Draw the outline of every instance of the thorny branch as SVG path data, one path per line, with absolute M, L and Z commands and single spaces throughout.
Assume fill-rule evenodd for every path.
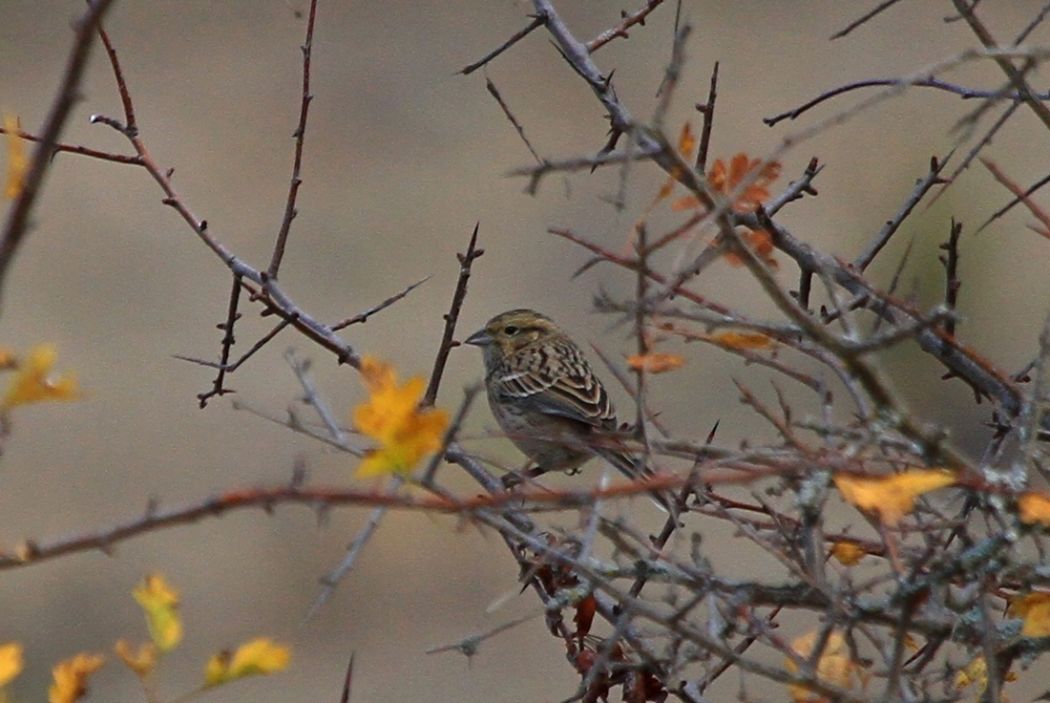
M 725 671 L 806 688 L 830 701 L 927 700 L 950 687 L 968 662 L 984 657 L 990 700 L 997 700 L 1010 671 L 1050 650 L 1050 640 L 1023 629 L 1017 599 L 1050 590 L 1040 519 L 1027 519 L 1019 504 L 1045 495 L 1028 487 L 1033 476 L 1050 477 L 1039 440 L 1045 427 L 1050 323 L 1045 324 L 1031 373 L 1011 377 L 960 338 L 958 304 L 961 225 L 953 221 L 941 260 L 945 269 L 944 305 L 926 310 L 896 294 L 903 262 L 887 288 L 869 278 L 869 267 L 937 184 L 949 159 L 938 159 L 852 262 L 825 252 L 775 217 L 808 194 L 822 167 L 815 157 L 797 180 L 753 210 L 735 207 L 738 198 L 764 168 L 797 145 L 912 87 L 927 87 L 985 101 L 974 122 L 997 101 L 1013 102 L 950 177 L 953 181 L 1023 103 L 1050 129 L 1050 111 L 1027 77 L 1050 53 L 1043 47 L 1000 47 L 976 12 L 978 2 L 951 1 L 981 45 L 902 78 L 849 83 L 765 122 L 795 119 L 817 104 L 864 86 L 886 89 L 784 139 L 731 193 L 712 187 L 706 173 L 718 89 L 718 63 L 711 76 L 697 156 L 677 152 L 661 128 L 679 86 L 689 28 L 675 23 L 675 44 L 651 125 L 636 120 L 592 55 L 602 46 L 644 24 L 662 0 L 650 0 L 589 41 L 579 41 L 550 0 L 535 0 L 528 25 L 461 73 L 470 74 L 543 26 L 562 57 L 605 109 L 611 132 L 597 156 L 544 159 L 526 142 L 538 164 L 518 171 L 534 188 L 545 174 L 649 159 L 700 202 L 697 211 L 668 233 L 637 223 L 634 257 L 562 227 L 550 232 L 588 251 L 582 271 L 603 262 L 632 273 L 635 295 L 624 302 L 600 294 L 595 307 L 631 323 L 636 353 L 643 358 L 673 340 L 710 344 L 810 390 L 799 403 L 792 387 L 737 382 L 740 402 L 767 427 L 773 439 L 750 438 L 735 449 L 676 435 L 663 419 L 651 374 L 640 368 L 633 383 L 619 374 L 635 405 L 635 433 L 623 437 L 624 446 L 661 469 L 641 480 L 564 489 L 536 482 L 510 492 L 474 453 L 462 429 L 478 388 L 469 388 L 437 451 L 405 493 L 398 477 L 385 490 L 306 486 L 299 471 L 287 486 L 237 490 L 166 510 L 151 502 L 143 513 L 103 530 L 52 540 L 27 540 L 0 556 L 0 569 L 14 569 L 79 552 L 111 550 L 131 537 L 240 510 L 295 503 L 320 512 L 344 505 L 374 510 L 342 561 L 326 578 L 323 597 L 353 565 L 389 508 L 447 514 L 498 532 L 546 613 L 548 627 L 581 680 L 573 700 L 606 700 L 617 685 L 630 703 L 676 699 L 699 702 Z M 20 223 L 9 220 L 0 248 L 0 281 L 24 232 L 25 218 L 51 155 L 58 150 L 143 167 L 193 232 L 225 265 L 233 278 L 218 362 L 197 362 L 219 370 L 211 388 L 199 401 L 229 392 L 224 378 L 289 326 L 356 368 L 359 356 L 336 333 L 398 303 L 422 281 L 353 317 L 328 325 L 298 307 L 276 280 L 296 210 L 308 110 L 316 0 L 311 2 L 303 53 L 303 78 L 291 184 L 269 267 L 257 270 L 230 252 L 188 206 L 146 147 L 116 50 L 98 25 L 123 105 L 123 121 L 97 114 L 92 121 L 111 126 L 130 141 L 134 155 L 122 156 L 57 142 L 88 48 L 87 40 L 108 3 L 96 0 L 77 28 L 77 40 L 58 98 L 40 136 L 32 173 Z M 877 363 L 877 352 L 911 342 L 995 405 L 995 432 L 984 461 L 975 462 L 952 445 L 942 428 L 910 412 Z M 886 519 L 885 504 L 853 502 L 868 520 L 858 529 L 833 509 L 845 480 L 876 482 L 922 468 L 952 471 L 948 499 L 918 497 L 894 519 Z M 767 321 L 699 290 L 700 276 L 712 259 L 734 255 L 775 310 Z M 464 254 L 422 406 L 435 404 L 475 260 L 482 255 L 476 226 Z M 718 523 L 767 560 L 761 576 L 728 579 L 712 561 L 700 533 Z M 306 426 L 293 417 L 281 424 L 347 451 L 346 434 L 308 376 L 306 362 L 288 359 L 322 425 Z M 230 361 L 242 293 L 280 321 L 236 361 Z M 993 60 L 1009 80 L 1004 89 L 976 90 L 943 81 L 944 71 L 974 60 Z M 675 510 L 654 536 L 640 526 L 646 514 L 627 501 L 655 490 L 674 497 Z M 798 291 L 789 290 L 744 232 L 766 231 L 774 249 L 797 266 Z M 989 160 L 983 162 L 1050 234 L 1050 219 L 1031 197 L 1045 179 L 1023 190 Z M 463 497 L 443 485 L 442 461 L 455 464 L 485 491 Z M 822 664 L 834 654 L 875 682 L 869 685 L 827 675 Z M 809 650 L 788 635 L 787 614 L 815 625 Z M 834 36 L 844 36 L 897 2 L 887 0 Z M 509 625 L 455 646 L 465 654 Z M 524 140 L 524 131 L 490 81 L 490 89 Z M 1018 44 L 1043 20 L 1045 7 L 1019 35 Z M 867 572 L 852 571 L 849 559 L 866 559 Z M 905 645 L 915 638 L 923 640 L 913 657 Z M 570 517 L 547 524 L 550 511 Z

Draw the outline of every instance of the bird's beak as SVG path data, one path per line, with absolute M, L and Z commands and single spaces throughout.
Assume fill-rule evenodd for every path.
M 476 332 L 466 339 L 463 343 L 483 347 L 487 346 L 493 343 L 493 339 L 484 328 Z

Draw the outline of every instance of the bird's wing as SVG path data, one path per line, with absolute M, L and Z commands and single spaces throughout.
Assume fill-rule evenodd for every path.
M 534 350 L 532 358 L 522 360 L 513 367 L 505 367 L 495 377 L 497 394 L 504 399 L 526 405 L 539 412 L 569 419 L 604 430 L 615 429 L 616 422 L 615 411 L 606 390 L 591 370 L 579 349 L 570 343 Z

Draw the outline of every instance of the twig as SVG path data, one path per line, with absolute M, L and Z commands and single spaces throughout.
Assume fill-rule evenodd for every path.
M 83 15 L 74 24 L 75 37 L 63 71 L 62 78 L 42 127 L 37 147 L 34 151 L 18 195 L 12 204 L 0 235 L 0 295 L 14 256 L 27 233 L 30 213 L 35 203 L 52 160 L 55 146 L 74 104 L 78 98 L 79 85 L 93 44 L 92 39 L 96 28 L 114 0 L 94 0 Z
M 420 405 L 427 406 L 433 405 L 436 400 L 445 365 L 452 347 L 458 344 L 454 340 L 455 328 L 462 305 L 465 299 L 473 262 L 484 254 L 484 249 L 476 248 L 479 224 L 476 224 L 466 251 L 462 254 L 456 253 L 461 268 L 448 312 L 444 316 L 445 323 L 442 339 L 436 356 L 432 373 L 425 393 Z
M 199 238 L 226 266 L 234 276 L 241 279 L 244 287 L 251 292 L 252 300 L 263 300 L 268 312 L 276 314 L 310 339 L 336 354 L 339 363 L 346 363 L 357 369 L 361 362 L 355 350 L 338 337 L 332 329 L 303 311 L 266 272 L 257 270 L 233 254 L 209 232 L 207 220 L 197 217 L 175 189 L 172 181 L 173 169 L 163 170 L 154 160 L 140 136 L 138 127 L 131 129 L 114 119 L 96 114 L 91 116 L 91 122 L 110 126 L 125 136 L 132 145 L 140 162 L 164 193 L 163 203 L 173 208 Z M 122 104 L 130 107 L 132 99 L 115 51 L 108 54 Z M 126 107 L 125 113 L 133 115 L 133 110 Z
M 487 90 L 498 103 L 504 114 L 514 127 L 520 138 L 536 161 L 542 168 L 547 162 L 540 156 L 526 136 L 523 127 L 511 111 L 495 85 L 487 75 L 485 77 Z
M 460 73 L 464 75 L 468 75 L 485 65 L 507 50 L 534 30 L 543 25 L 545 21 L 544 17 L 540 15 L 534 17 L 530 23 L 524 28 L 513 35 L 504 43 L 476 62 L 469 65 L 461 69 Z
M 299 420 L 298 416 L 288 411 L 285 417 L 278 417 L 245 404 L 235 401 L 231 404 L 232 410 L 244 411 L 254 416 L 285 428 L 314 440 L 325 444 L 337 450 L 359 458 L 363 457 L 368 453 L 364 450 L 350 445 L 348 441 L 338 442 L 333 439 L 330 432 L 318 432 Z
M 871 87 L 896 87 L 904 85 L 922 88 L 931 88 L 956 94 L 963 99 L 988 98 L 1000 97 L 1012 100 L 1021 100 L 1022 96 L 1016 92 L 1003 94 L 1000 90 L 988 90 L 974 89 L 951 83 L 932 77 L 921 77 L 910 80 L 897 78 L 866 79 L 838 86 L 821 94 L 797 107 L 762 119 L 767 126 L 773 126 L 784 120 L 794 120 L 812 108 L 828 100 L 851 91 Z M 1034 100 L 1050 100 L 1050 93 L 1032 93 Z
M 338 331 L 354 324 L 361 324 L 367 322 L 370 317 L 398 302 L 418 287 L 430 280 L 431 276 L 429 275 L 407 286 L 399 292 L 362 312 L 331 325 L 332 331 Z
M 1031 199 L 1030 195 L 1000 169 L 995 162 L 982 157 L 980 161 L 999 183 L 1009 190 L 1029 211 L 1042 225 L 1042 229 L 1033 229 L 1042 236 L 1050 239 L 1050 215 L 1040 207 Z
M 137 155 L 128 155 L 106 152 L 78 145 L 56 142 L 52 148 L 53 153 L 63 152 L 75 154 L 103 161 L 109 161 L 129 165 L 142 165 L 141 161 Z M 42 141 L 42 137 L 20 130 L 15 130 L 13 134 L 24 140 L 38 143 Z M 0 134 L 8 134 L 12 132 L 0 125 Z
M 876 16 L 896 4 L 900 0 L 884 0 L 875 7 L 842 29 L 830 36 L 829 39 L 833 40 L 844 37 Z
M 310 73 L 317 0 L 311 0 L 307 23 L 305 40 L 301 47 L 303 56 L 302 87 L 299 118 L 298 123 L 293 135 L 295 141 L 292 173 L 282 221 L 274 246 L 267 274 L 272 279 L 276 279 L 280 268 L 292 222 L 297 215 L 296 202 L 299 189 L 302 183 L 301 174 L 302 157 L 309 107 L 313 97 L 310 91 Z
M 345 433 L 329 406 L 320 395 L 312 379 L 309 375 L 310 364 L 309 360 L 300 360 L 293 349 L 288 349 L 284 355 L 285 359 L 292 369 L 304 392 L 302 401 L 313 408 L 325 426 L 332 440 L 339 445 L 344 445 L 347 441 Z
M 926 175 L 919 179 L 909 196 L 892 219 L 888 220 L 865 249 L 853 262 L 853 266 L 863 272 L 888 242 L 900 226 L 930 189 L 935 185 L 946 183 L 939 175 L 950 159 L 952 154 L 941 160 L 931 156 L 929 169 Z
M 1003 55 L 992 57 L 1016 90 L 1017 98 L 1026 104 L 1047 129 L 1050 129 L 1050 109 L 1042 101 L 1048 98 L 1033 91 L 1025 79 L 1023 72 L 1014 65 L 1010 57 Z M 953 4 L 970 27 L 974 34 L 986 49 L 993 50 L 1000 47 L 987 28 L 974 13 L 974 4 L 968 4 L 968 0 L 952 0 Z
M 604 31 L 589 41 L 585 45 L 589 53 L 593 53 L 617 37 L 628 38 L 627 30 L 636 25 L 644 26 L 646 18 L 665 0 L 647 0 L 646 5 L 633 13 L 621 12 L 622 22 L 616 26 Z
M 351 695 L 352 682 L 353 678 L 354 660 L 355 656 L 352 652 L 347 667 L 342 691 L 340 699 L 340 703 L 349 703 Z
M 197 398 L 201 409 L 205 408 L 209 399 L 214 396 L 221 396 L 234 391 L 223 386 L 226 374 L 229 370 L 228 365 L 230 352 L 236 341 L 234 331 L 235 322 L 241 317 L 238 310 L 241 287 L 240 277 L 234 276 L 229 300 L 227 316 L 225 322 L 219 324 L 218 328 L 224 332 L 221 342 L 220 359 L 218 363 L 218 371 L 213 382 L 213 388 L 209 391 L 198 394 Z
M 1018 441 L 1020 446 L 1020 455 L 1008 477 L 1009 484 L 1016 488 L 1021 488 L 1025 485 L 1032 470 L 1039 471 L 1045 480 L 1050 478 L 1050 473 L 1037 461 L 1042 452 L 1039 446 L 1041 438 L 1039 430 L 1042 426 L 1047 404 L 1046 389 L 1050 379 L 1050 315 L 1045 322 L 1039 338 L 1039 351 L 1032 369 L 1033 382 L 1017 422 Z
M 807 195 L 818 196 L 817 190 L 812 186 L 812 182 L 824 167 L 815 156 L 809 161 L 801 178 L 790 182 L 787 188 L 781 193 L 764 203 L 764 209 L 767 215 L 771 217 L 786 205 Z
M 546 160 L 539 164 L 510 170 L 504 175 L 511 176 L 524 176 L 529 178 L 529 182 L 524 191 L 532 196 L 537 192 L 541 180 L 550 173 L 565 172 L 574 172 L 588 170 L 593 173 L 598 167 L 617 164 L 628 164 L 632 162 L 651 159 L 655 152 L 638 149 L 632 142 L 627 151 L 619 152 L 604 150 L 592 155 L 569 158 L 561 160 Z
M 1022 194 L 1017 196 L 1011 200 L 1004 206 L 996 211 L 979 227 L 975 230 L 975 235 L 981 232 L 996 220 L 1001 217 L 1018 204 L 1023 203 L 1026 198 L 1032 195 L 1038 190 L 1048 183 L 1050 183 L 1050 174 L 1040 179 L 1024 190 Z
M 988 146 L 999 131 L 1014 114 L 1022 103 L 1015 101 L 1009 104 L 1006 109 L 978 141 L 974 144 L 951 174 L 945 178 L 946 182 L 928 202 L 926 206 L 927 211 L 942 196 L 955 181 L 963 171 L 967 169 L 972 162 L 983 149 Z
M 962 222 L 958 223 L 952 218 L 949 237 L 945 243 L 941 244 L 939 248 L 945 252 L 945 256 L 938 256 L 939 260 L 945 268 L 946 279 L 945 306 L 949 312 L 954 313 L 957 307 L 958 294 L 961 284 L 958 275 L 958 264 L 959 258 L 958 241 L 962 231 Z M 944 330 L 951 337 L 955 337 L 956 322 L 954 314 L 945 321 Z
M 708 97 L 705 103 L 696 105 L 696 109 L 702 114 L 702 124 L 698 150 L 696 158 L 695 168 L 698 173 L 706 173 L 706 167 L 714 119 L 717 96 L 717 90 L 719 62 L 715 61 L 710 80 Z
M 215 369 L 223 369 L 228 372 L 236 371 L 239 367 L 267 344 L 283 330 L 292 324 L 290 320 L 282 320 L 258 340 L 240 357 L 234 362 L 224 364 L 220 362 L 215 362 L 177 354 L 173 356 L 174 358 Z
M 304 622 L 310 620 L 331 597 L 340 583 L 352 570 L 364 547 L 377 530 L 382 519 L 388 511 L 388 506 L 381 506 L 374 509 L 369 515 L 364 526 L 358 531 L 347 548 L 344 556 L 340 563 L 319 579 L 321 588 L 304 617 Z M 396 493 L 404 481 L 399 477 L 392 477 L 388 483 L 386 490 L 390 493 Z
M 486 632 L 469 636 L 455 643 L 431 648 L 425 651 L 426 654 L 434 654 L 453 651 L 458 652 L 469 658 L 476 654 L 482 642 L 513 628 L 536 617 L 535 615 L 526 615 L 501 624 Z

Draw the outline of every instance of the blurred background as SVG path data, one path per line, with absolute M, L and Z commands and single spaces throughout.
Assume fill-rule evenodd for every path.
M 477 74 L 456 74 L 528 23 L 529 2 L 332 2 L 321 0 L 314 46 L 311 108 L 300 197 L 281 282 L 305 310 L 332 321 L 364 310 L 425 276 L 431 279 L 402 302 L 343 335 L 356 349 L 389 359 L 405 374 L 429 374 L 458 269 L 456 257 L 477 221 L 485 254 L 476 264 L 459 327 L 461 339 L 504 308 L 534 306 L 620 362 L 634 347 L 625 330 L 591 311 L 595 292 L 630 295 L 633 276 L 604 264 L 574 278 L 588 253 L 545 232 L 558 225 L 619 250 L 664 180 L 649 164 L 630 169 L 627 207 L 610 207 L 621 176 L 617 170 L 545 179 L 535 197 L 506 172 L 532 159 Z M 24 642 L 29 667 L 13 688 L 19 700 L 40 699 L 53 662 L 82 650 L 108 649 L 117 637 L 145 638 L 140 612 L 128 593 L 147 571 L 161 570 L 182 590 L 186 639 L 161 670 L 159 688 L 167 698 L 194 686 L 210 653 L 257 635 L 276 636 L 295 647 L 293 667 L 278 678 L 243 681 L 209 694 L 211 700 L 336 701 L 348 657 L 356 652 L 354 700 L 560 700 L 574 693 L 577 680 L 539 616 L 485 643 L 475 658 L 423 652 L 539 610 L 533 594 L 517 595 L 517 568 L 498 537 L 448 518 L 388 515 L 355 570 L 317 615 L 304 621 L 322 575 L 335 565 L 368 511 L 340 509 L 322 520 L 302 506 L 241 512 L 121 543 L 111 555 L 81 554 L 2 574 L 0 586 L 0 639 Z M 20 350 L 47 339 L 60 346 L 60 367 L 76 370 L 87 395 L 83 402 L 21 409 L 0 465 L 0 547 L 102 528 L 141 513 L 151 498 L 171 507 L 224 489 L 286 482 L 298 460 L 317 484 L 351 483 L 354 461 L 217 398 L 202 412 L 194 395 L 211 387 L 212 371 L 173 358 L 217 356 L 230 282 L 225 268 L 177 218 L 145 171 L 59 154 L 34 213 L 34 226 L 6 282 L 0 342 Z M 117 2 L 105 22 L 125 67 L 143 138 L 215 237 L 258 268 L 265 266 L 283 212 L 299 105 L 305 0 Z M 976 44 L 964 22 L 946 23 L 950 2 L 904 2 L 842 40 L 827 40 L 874 3 L 806 0 L 686 0 L 681 17 L 694 27 L 667 125 L 700 124 L 693 104 L 705 100 L 712 65 L 722 62 L 711 156 L 763 155 L 790 133 L 862 96 L 853 94 L 771 129 L 760 121 L 845 81 L 905 76 Z M 874 266 L 873 279 L 886 286 L 909 239 L 915 243 L 900 289 L 925 306 L 942 300 L 943 274 L 936 257 L 952 216 L 963 222 L 960 337 L 1010 372 L 1033 357 L 1050 290 L 1045 264 L 1050 244 L 1027 229 L 1021 208 L 976 237 L 972 231 L 1010 196 L 975 165 L 929 210 L 921 208 Z M 788 152 L 777 190 L 799 175 L 812 155 L 827 165 L 815 184 L 821 195 L 790 206 L 781 217 L 803 240 L 850 259 L 899 207 L 934 155 L 945 156 L 957 139 L 952 127 L 973 105 L 946 93 L 911 90 Z M 538 30 L 486 69 L 543 157 L 590 155 L 603 145 L 607 125 L 593 96 Z M 83 4 L 69 0 L 3 0 L 0 38 L 0 107 L 36 132 L 52 99 Z M 685 369 L 654 381 L 653 396 L 669 425 L 684 436 L 701 437 L 720 419 L 722 443 L 770 440 L 769 429 L 738 405 L 734 377 L 769 392 L 769 373 L 711 348 L 687 347 Z M 302 392 L 281 354 L 290 346 L 313 360 L 317 385 L 342 418 L 363 395 L 356 373 L 287 331 L 229 380 L 240 403 L 282 417 Z M 883 354 L 883 366 L 916 411 L 947 426 L 966 452 L 981 451 L 988 413 L 959 381 L 935 381 L 942 369 L 909 347 Z M 676 7 L 667 1 L 646 22 L 595 55 L 635 116 L 650 116 L 671 47 Z M 64 141 L 125 152 L 123 137 L 87 121 L 90 114 L 122 115 L 108 64 L 96 49 Z M 986 153 L 1022 185 L 1045 175 L 1050 138 L 1022 109 Z M 697 290 L 760 315 L 773 313 L 746 273 L 719 262 L 703 274 Z M 594 36 L 639 2 L 561 1 L 557 8 L 580 39 Z M 981 4 L 992 31 L 1006 43 L 1039 11 L 1041 0 Z M 480 354 L 470 348 L 452 353 L 439 403 L 454 409 L 465 385 L 481 378 Z M 137 684 L 125 670 L 111 665 L 94 679 L 95 700 L 139 700 Z M 727 539 L 707 542 L 714 564 L 753 572 L 769 560 L 743 561 L 738 543 Z M 1003 79 L 992 65 L 968 65 L 949 78 L 974 87 L 997 88 Z M 269 325 L 244 304 L 236 349 L 245 350 Z M 521 457 L 503 440 L 476 439 L 470 447 L 515 464 Z M 495 425 L 481 401 L 467 423 L 480 436 Z M 1029 43 L 1048 42 L 1050 26 L 1043 26 Z M 784 261 L 780 275 L 792 282 L 796 271 Z M 675 217 L 657 212 L 653 231 Z M 609 380 L 622 407 L 628 397 Z

